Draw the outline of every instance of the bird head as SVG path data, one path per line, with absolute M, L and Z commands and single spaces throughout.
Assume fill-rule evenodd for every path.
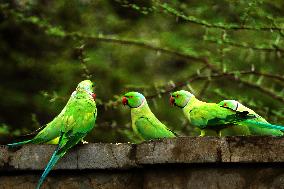
M 78 93 L 83 92 L 83 93 L 87 93 L 92 96 L 92 97 L 95 101 L 96 97 L 96 94 L 94 92 L 94 83 L 92 81 L 88 80 L 83 80 L 85 81 L 81 81 L 78 85 L 76 89 L 77 94 Z
M 170 104 L 176 106 L 181 107 L 179 108 L 184 108 L 188 103 L 190 101 L 191 97 L 195 96 L 189 92 L 184 90 L 179 90 L 181 91 L 177 91 L 171 94 L 170 99 Z
M 240 103 L 238 101 L 234 100 L 224 100 L 218 103 L 218 104 L 223 107 L 229 108 L 236 111 L 238 108 L 239 106 L 240 108 Z
M 144 96 L 141 94 L 137 92 L 129 92 L 123 95 L 125 96 L 122 97 L 122 101 L 123 105 L 127 105 L 131 108 L 136 108 L 142 105 L 145 100 L 146 100 Z

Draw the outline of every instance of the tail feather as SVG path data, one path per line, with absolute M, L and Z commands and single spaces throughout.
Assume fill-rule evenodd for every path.
M 28 140 L 20 142 L 9 144 L 6 145 L 9 147 L 15 147 L 30 143 L 34 140 L 32 139 L 30 140 Z
M 65 153 L 58 153 L 58 151 L 59 151 L 62 144 L 63 133 L 62 135 L 61 133 L 57 147 L 54 152 L 44 171 L 40 178 L 36 187 L 36 189 L 40 189 L 40 188 L 44 181 L 46 177 L 51 170 L 58 161 Z
M 249 123 L 250 124 L 255 124 L 253 125 L 258 126 L 264 128 L 279 130 L 284 131 L 284 126 L 280 125 L 276 125 L 262 122 L 259 122 L 251 120 L 246 120 L 245 122 Z
M 62 156 L 61 154 L 59 155 L 56 154 L 58 150 L 56 150 L 53 154 L 50 160 L 43 173 L 39 181 L 38 182 L 36 189 L 40 189 L 40 188 L 44 181 L 46 177 L 53 167 Z

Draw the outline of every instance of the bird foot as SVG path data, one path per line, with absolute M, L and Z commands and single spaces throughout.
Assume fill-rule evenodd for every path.
M 84 141 L 86 140 L 82 140 L 80 141 L 84 144 L 88 144 L 90 142 Z

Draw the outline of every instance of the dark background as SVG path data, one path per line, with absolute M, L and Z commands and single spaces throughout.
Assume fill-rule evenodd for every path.
M 130 109 L 121 105 L 120 98 L 123 93 L 133 90 L 141 92 L 147 96 L 149 105 L 158 118 L 173 130 L 182 135 L 194 135 L 198 134 L 186 121 L 181 110 L 169 106 L 168 98 L 171 91 L 182 89 L 191 91 L 199 98 L 208 102 L 218 102 L 224 99 L 235 99 L 250 107 L 273 123 L 283 124 L 284 84 L 284 0 L 239 1 L 223 0 L 152 1 L 102 0 L 98 1 L 82 0 L 70 0 L 66 1 L 44 0 L 38 1 L 32 0 L 14 1 L 0 1 L 0 76 L 1 80 L 0 93 L 0 141 L 4 143 L 36 129 L 41 125 L 49 122 L 61 111 L 78 82 L 87 78 L 96 82 L 96 87 L 98 110 L 97 126 L 88 137 L 87 141 L 98 142 L 118 142 L 135 141 L 130 124 Z

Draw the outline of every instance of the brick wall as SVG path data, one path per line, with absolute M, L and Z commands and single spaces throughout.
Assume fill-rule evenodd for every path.
M 170 188 L 181 189 L 185 188 L 202 189 L 207 188 L 218 189 L 249 188 L 254 189 L 275 188 L 284 189 L 284 137 L 226 137 L 222 138 L 214 137 L 180 137 L 180 138 L 151 141 L 136 145 L 124 143 L 122 144 L 109 144 L 97 143 L 93 144 L 79 145 L 69 152 L 58 164 L 48 177 L 42 188 L 49 188 L 76 189 L 95 188 L 103 189 L 110 188 L 125 189 L 129 188 L 134 189 L 139 188 L 152 189 L 161 188 L 165 189 Z M 4 146 L 0 146 L 0 189 L 19 188 L 27 189 L 34 188 L 55 147 L 52 145 L 26 145 L 20 148 L 10 149 Z

